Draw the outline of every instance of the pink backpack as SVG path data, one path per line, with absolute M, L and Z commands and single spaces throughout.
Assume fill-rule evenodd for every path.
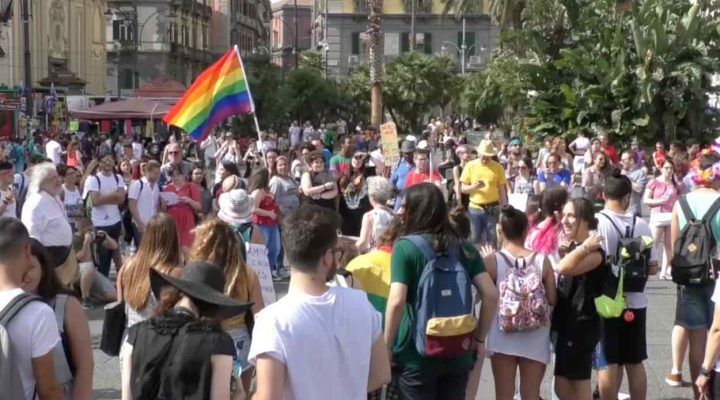
M 549 308 L 541 273 L 533 264 L 535 253 L 531 254 L 527 260 L 521 257 L 512 261 L 504 251 L 497 252 L 507 264 L 507 273 L 505 279 L 498 284 L 499 292 L 498 317 L 500 330 L 504 332 L 519 332 L 537 329 L 547 325 L 548 321 Z

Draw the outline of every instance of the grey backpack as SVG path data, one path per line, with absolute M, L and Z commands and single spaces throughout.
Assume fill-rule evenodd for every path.
M 40 301 L 39 297 L 31 294 L 23 293 L 15 298 L 0 311 L 0 389 L 0 400 L 15 400 L 25 398 L 25 394 L 21 379 L 17 368 L 16 368 L 18 361 L 14 359 L 13 350 L 11 344 L 12 340 L 8 334 L 7 327 L 13 318 L 29 303 L 35 301 Z

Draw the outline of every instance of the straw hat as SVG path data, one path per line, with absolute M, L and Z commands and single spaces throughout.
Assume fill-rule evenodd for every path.
M 483 156 L 491 157 L 496 155 L 497 151 L 494 145 L 494 143 L 490 140 L 486 139 L 481 141 L 477 148 L 478 155 Z
M 194 262 L 184 267 L 182 278 L 175 278 L 160 273 L 154 269 L 150 269 L 150 281 L 153 294 L 159 299 L 163 287 L 170 285 L 192 299 L 199 300 L 217 307 L 216 311 L 213 316 L 218 319 L 225 319 L 249 310 L 253 303 L 236 300 L 227 296 L 223 293 L 225 284 L 224 272 L 221 268 L 213 264 L 205 262 Z
M 251 198 L 245 190 L 241 189 L 234 189 L 229 192 L 221 194 L 218 201 L 219 207 L 218 217 L 225 222 L 232 225 L 238 224 L 242 224 L 250 222 L 252 218 L 252 205 Z

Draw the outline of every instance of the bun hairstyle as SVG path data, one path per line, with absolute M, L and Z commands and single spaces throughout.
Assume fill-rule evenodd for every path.
M 632 192 L 632 184 L 629 178 L 621 173 L 621 169 L 614 168 L 606 179 L 605 181 L 604 194 L 605 198 L 613 200 L 621 200 Z
M 524 240 L 527 233 L 529 224 L 526 214 L 510 205 L 503 205 L 500 210 L 499 222 L 504 236 L 507 240 L 512 241 Z
M 593 230 L 597 229 L 598 225 L 598 221 L 595 215 L 595 211 L 594 206 L 592 202 L 586 198 L 575 198 L 570 201 L 573 205 L 576 218 L 586 222 L 588 225 L 588 230 Z
M 538 220 L 539 222 L 549 217 L 554 216 L 556 212 L 561 212 L 563 207 L 568 199 L 568 193 L 565 187 L 555 187 L 546 190 L 541 194 L 540 205 L 540 214 Z
M 452 226 L 455 230 L 458 235 L 461 239 L 467 239 L 471 233 L 470 222 L 465 212 L 465 209 L 461 206 L 457 206 L 450 210 L 449 215 L 450 221 Z

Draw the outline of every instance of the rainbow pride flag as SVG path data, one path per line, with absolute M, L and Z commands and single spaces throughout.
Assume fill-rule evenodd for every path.
M 255 109 L 237 44 L 221 57 L 217 62 L 202 73 L 185 93 L 178 103 L 169 111 L 163 119 L 165 123 L 181 128 L 197 141 L 203 140 L 215 126 L 221 123 L 229 117 L 234 115 L 254 113 Z

